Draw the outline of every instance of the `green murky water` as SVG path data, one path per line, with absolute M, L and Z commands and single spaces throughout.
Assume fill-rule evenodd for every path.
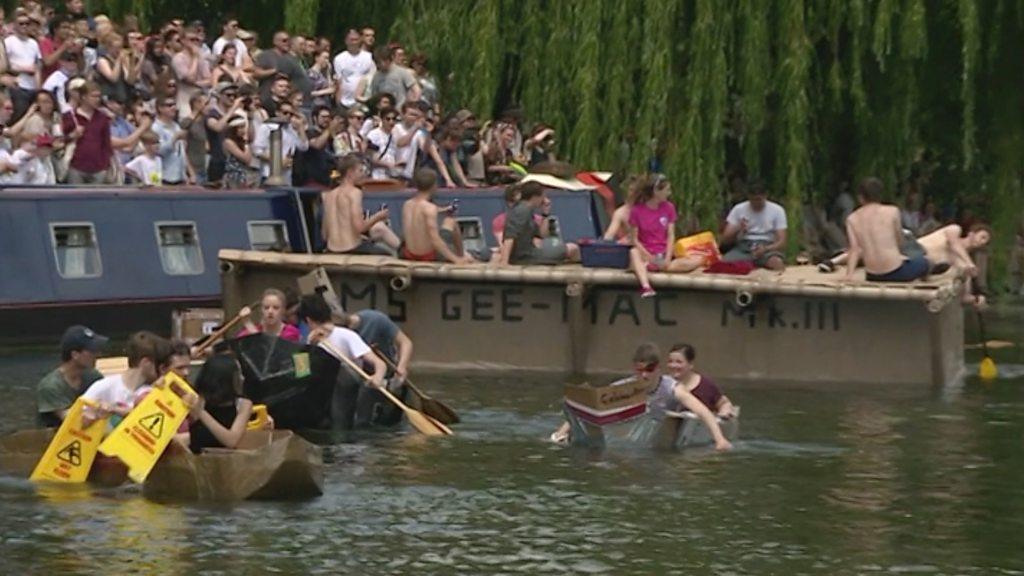
M 727 393 L 744 408 L 740 440 L 734 453 L 598 453 L 553 447 L 541 440 L 559 421 L 560 382 L 554 379 L 424 379 L 421 385 L 458 407 L 465 420 L 454 438 L 426 441 L 408 434 L 367 434 L 356 443 L 329 448 L 325 496 L 302 504 L 247 503 L 233 506 L 153 505 L 132 488 L 76 493 L 39 493 L 26 481 L 0 477 L 0 565 L 4 573 L 331 574 L 1024 574 L 1024 351 L 1010 347 L 995 355 L 1006 377 L 988 385 L 972 379 L 940 390 L 872 386 L 818 388 L 777 383 L 726 383 Z M 4 409 L 3 432 L 31 425 L 32 385 L 54 360 L 46 355 L 22 353 L 0 357 L 0 407 Z M 1020 311 L 989 320 L 989 337 L 1022 341 Z

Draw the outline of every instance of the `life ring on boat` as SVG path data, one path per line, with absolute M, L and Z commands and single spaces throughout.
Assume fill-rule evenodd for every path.
M 397 274 L 390 279 L 389 284 L 392 291 L 397 292 L 402 292 L 409 288 L 412 283 L 411 275 L 405 274 Z
M 574 298 L 582 295 L 584 290 L 584 285 L 580 282 L 571 282 L 565 285 L 565 292 L 566 296 Z

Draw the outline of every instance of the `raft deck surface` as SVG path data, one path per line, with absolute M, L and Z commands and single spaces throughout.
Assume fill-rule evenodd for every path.
M 294 279 L 321 265 L 329 272 L 333 287 L 347 309 L 376 308 L 389 313 L 417 341 L 416 366 L 440 370 L 505 368 L 587 372 L 622 372 L 636 343 L 651 339 L 666 349 L 678 340 L 695 344 L 702 370 L 726 378 L 851 382 L 949 383 L 961 376 L 963 359 L 962 308 L 958 300 L 961 281 L 954 272 L 907 284 L 865 282 L 862 270 L 852 283 L 843 282 L 844 271 L 824 275 L 811 266 L 793 266 L 780 273 L 760 269 L 746 276 L 699 273 L 650 275 L 658 297 L 640 300 L 634 275 L 628 271 L 567 265 L 504 267 L 413 262 L 386 257 L 321 254 L 288 254 L 222 249 L 224 300 L 228 314 L 256 298 L 264 288 L 293 285 Z M 739 294 L 755 296 L 746 308 L 735 304 Z

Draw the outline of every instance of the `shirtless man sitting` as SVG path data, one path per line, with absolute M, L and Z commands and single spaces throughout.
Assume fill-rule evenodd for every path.
M 365 176 L 365 170 L 362 160 L 351 154 L 337 164 L 342 180 L 339 186 L 321 194 L 324 209 L 323 226 L 323 237 L 327 244 L 327 251 L 334 253 L 384 255 L 391 256 L 400 244 L 400 240 L 388 227 L 386 223 L 389 213 L 386 207 L 368 218 L 364 217 L 363 204 L 363 193 L 359 185 Z
M 988 245 L 992 236 L 992 230 L 988 225 L 979 223 L 971 226 L 967 235 L 962 237 L 962 227 L 956 224 L 948 225 L 922 237 L 917 240 L 925 252 L 925 256 L 931 267 L 932 273 L 939 273 L 953 266 L 960 268 L 967 274 L 968 280 L 964 285 L 963 301 L 981 308 L 986 305 L 985 297 L 981 295 L 974 295 L 970 279 L 977 277 L 978 269 L 970 254 Z
M 451 208 L 441 209 L 432 201 L 436 190 L 437 172 L 428 168 L 422 168 L 415 171 L 412 181 L 417 191 L 414 196 L 403 204 L 402 216 L 404 243 L 400 250 L 400 257 L 407 260 L 449 262 L 459 264 L 469 264 L 477 261 L 464 253 L 456 221 L 451 215 Z M 443 219 L 439 227 L 438 220 L 443 213 Z
M 848 217 L 846 224 L 850 247 L 845 280 L 851 280 L 861 259 L 863 259 L 867 280 L 879 282 L 907 282 L 927 276 L 931 267 L 924 256 L 906 257 L 900 250 L 902 235 L 899 207 L 880 203 L 884 187 L 878 178 L 866 178 L 858 185 L 858 196 L 862 205 Z

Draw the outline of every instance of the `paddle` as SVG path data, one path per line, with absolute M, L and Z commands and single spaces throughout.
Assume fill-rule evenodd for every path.
M 993 359 L 989 353 L 985 331 L 983 317 L 979 309 L 977 313 L 979 328 L 982 344 L 984 357 L 979 365 L 979 377 L 984 380 L 994 380 L 998 375 L 998 369 Z
M 252 310 L 248 305 L 239 310 L 237 315 L 219 329 L 210 335 L 202 344 L 197 347 L 193 353 L 193 357 L 198 357 L 209 348 L 213 345 L 230 330 L 246 318 L 251 315 Z
M 461 420 L 455 411 L 444 403 L 426 394 L 407 378 L 404 381 L 420 399 L 422 410 L 425 414 L 444 424 L 458 424 Z M 377 346 L 372 346 L 374 353 L 379 357 L 393 370 L 397 371 L 397 367 L 386 355 L 381 352 Z
M 452 431 L 443 424 L 406 405 L 397 398 L 384 386 L 376 387 L 385 397 L 403 411 L 414 428 L 425 435 L 431 436 L 453 435 Z M 318 343 L 343 362 L 367 383 L 371 381 L 371 377 L 325 338 Z

